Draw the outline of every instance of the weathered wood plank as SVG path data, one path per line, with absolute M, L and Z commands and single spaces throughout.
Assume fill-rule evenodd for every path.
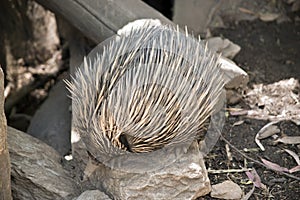
M 169 24 L 173 25 L 175 24 L 160 13 L 143 2 L 139 0 L 66 0 L 62 1 L 54 0 L 35 0 L 55 13 L 62 16 L 87 37 L 97 44 L 109 37 L 117 33 L 117 31 L 125 25 L 135 20 L 148 18 L 159 19 L 164 24 Z M 224 73 L 224 80 L 227 86 L 231 88 L 240 87 L 244 87 L 248 81 L 248 76 L 244 71 L 234 64 L 230 64 L 221 57 L 222 69 Z
M 116 33 L 118 29 L 119 29 L 125 25 L 129 22 L 139 19 L 144 18 L 155 18 L 161 20 L 162 23 L 171 24 L 173 23 L 157 11 L 141 1 L 135 0 L 66 0 L 62 1 L 54 0 L 35 0 L 55 13 L 62 16 L 73 25 L 78 29 L 86 36 L 91 39 L 96 43 L 100 43 L 100 42 Z

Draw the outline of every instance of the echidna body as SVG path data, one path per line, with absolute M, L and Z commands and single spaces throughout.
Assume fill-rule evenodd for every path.
M 161 148 L 178 144 L 193 140 L 202 129 L 204 123 L 212 113 L 222 89 L 223 85 L 217 61 L 217 57 L 206 49 L 200 42 L 187 34 L 184 34 L 177 29 L 167 26 L 153 26 L 146 23 L 143 27 L 135 29 L 117 37 L 103 48 L 103 52 L 94 58 L 85 59 L 83 65 L 76 73 L 72 82 L 67 84 L 72 94 L 73 104 L 73 126 L 82 138 L 91 154 L 96 158 L 110 154 L 122 154 L 128 152 L 141 153 L 154 151 Z

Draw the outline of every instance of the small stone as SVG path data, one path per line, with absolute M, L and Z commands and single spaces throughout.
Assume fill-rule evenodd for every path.
M 110 198 L 104 193 L 98 190 L 88 190 L 84 192 L 79 196 L 78 197 L 73 199 L 74 200 L 111 200 L 111 198 Z
M 224 182 L 214 185 L 212 185 L 211 197 L 222 199 L 241 199 L 241 198 L 243 194 L 242 190 L 239 185 L 231 181 L 224 181 Z

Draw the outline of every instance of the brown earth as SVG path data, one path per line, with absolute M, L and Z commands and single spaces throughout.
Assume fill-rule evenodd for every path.
M 294 78 L 300 81 L 300 27 L 299 22 L 287 22 L 280 24 L 273 22 L 268 23 L 257 20 L 250 22 L 241 22 L 237 24 L 231 24 L 229 28 L 213 30 L 213 35 L 217 36 L 221 35 L 237 44 L 241 46 L 241 52 L 235 57 L 234 61 L 246 71 L 250 77 L 250 81 L 248 85 L 251 88 L 253 84 L 261 83 L 266 84 L 276 82 L 283 79 Z M 267 190 L 264 190 L 256 188 L 250 199 L 287 199 L 291 200 L 296 199 L 300 199 L 300 182 L 296 180 L 262 167 L 251 161 L 247 160 L 247 167 L 254 167 L 262 180 L 261 181 L 267 186 Z M 229 116 L 226 120 L 225 126 L 222 133 L 226 139 L 238 149 L 242 151 L 246 148 L 249 149 L 257 149 L 254 139 L 256 134 L 268 121 L 251 119 L 243 116 Z M 265 153 L 259 150 L 245 154 L 259 161 L 261 157 L 285 167 L 290 168 L 297 165 L 292 157 L 285 153 L 282 149 L 288 149 L 300 154 L 300 146 L 279 144 L 274 145 L 271 139 L 266 139 L 262 141 L 266 149 Z M 228 161 L 226 154 L 224 141 L 219 140 L 212 152 L 209 153 L 206 160 L 207 167 L 213 169 L 233 169 L 245 167 L 243 156 L 231 149 L 233 156 L 233 161 Z M 222 174 L 209 174 L 212 185 L 230 179 L 240 185 L 245 193 L 251 190 L 252 184 L 248 185 L 244 184 L 248 179 L 245 173 L 226 173 Z M 293 136 L 300 136 L 300 127 L 289 121 L 284 121 L 278 124 L 282 134 Z M 241 102 L 237 105 L 227 107 L 239 107 L 247 109 L 248 107 L 245 102 Z M 234 123 L 244 119 L 244 123 L 238 126 L 233 126 Z M 214 199 L 208 195 L 199 199 Z M 300 173 L 296 171 L 293 175 L 300 177 Z

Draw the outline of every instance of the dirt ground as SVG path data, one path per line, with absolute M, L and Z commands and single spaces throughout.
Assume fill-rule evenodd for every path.
M 293 22 L 287 22 L 280 24 L 273 22 L 268 23 L 257 20 L 250 22 L 241 22 L 238 24 L 232 24 L 229 28 L 213 30 L 213 35 L 221 35 L 237 44 L 241 46 L 241 52 L 235 57 L 234 61 L 248 73 L 250 77 L 250 81 L 248 85 L 251 88 L 253 84 L 260 83 L 267 84 L 293 77 L 300 80 L 300 28 L 299 23 Z M 274 172 L 258 165 L 248 160 L 246 166 L 250 168 L 254 167 L 258 173 L 263 183 L 267 186 L 267 190 L 255 189 L 254 193 L 250 199 L 300 199 L 300 183 L 296 180 Z M 225 126 L 222 133 L 227 140 L 240 150 L 258 148 L 254 140 L 256 134 L 268 121 L 252 119 L 240 116 L 229 116 L 226 121 Z M 260 150 L 245 154 L 257 160 L 264 158 L 285 167 L 289 168 L 295 165 L 295 161 L 282 151 L 285 148 L 292 150 L 299 155 L 300 151 L 299 146 L 287 145 L 282 144 L 278 145 L 273 145 L 270 138 L 262 141 L 266 148 L 266 152 L 258 151 Z M 207 167 L 213 169 L 234 169 L 243 167 L 245 160 L 240 154 L 232 150 L 233 160 L 229 162 L 226 156 L 225 145 L 225 141 L 219 140 L 212 152 L 210 152 L 206 159 Z M 251 189 L 251 185 L 242 184 L 248 181 L 245 173 L 225 173 L 223 174 L 209 174 L 212 185 L 229 179 L 240 185 L 246 194 Z M 289 121 L 284 121 L 279 124 L 282 134 L 293 136 L 300 136 L 300 127 Z M 247 105 L 243 101 L 233 106 L 247 109 Z M 234 123 L 244 119 L 244 123 L 238 126 L 233 126 Z M 199 199 L 214 199 L 208 195 Z M 300 177 L 300 173 L 296 172 L 293 175 Z

